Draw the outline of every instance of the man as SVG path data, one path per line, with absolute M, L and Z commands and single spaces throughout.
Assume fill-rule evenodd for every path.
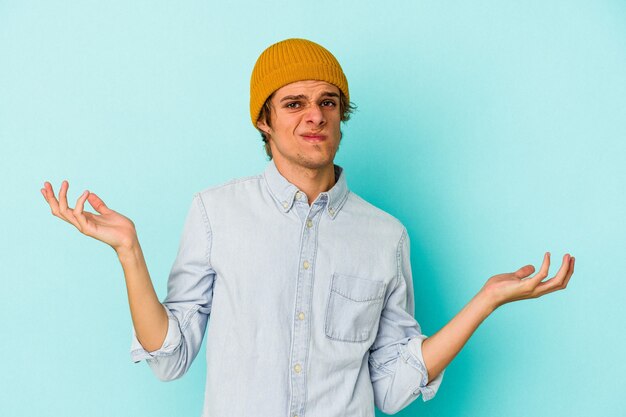
M 108 208 L 100 198 L 86 190 L 72 210 L 67 206 L 67 181 L 62 183 L 58 203 L 49 182 L 42 191 L 54 214 L 75 225 L 82 232 L 114 247 L 123 266 L 135 333 L 131 354 L 134 361 L 146 360 L 160 380 L 172 380 L 185 374 L 199 350 L 207 325 L 207 378 L 203 416 L 217 417 L 243 415 L 299 417 L 374 416 L 374 405 L 386 413 L 396 413 L 422 394 L 424 401 L 435 396 L 445 369 L 477 327 L 496 307 L 514 300 L 537 297 L 565 287 L 574 271 L 574 258 L 567 253 L 556 276 L 544 282 L 549 266 L 549 252 L 536 276 L 530 264 L 512 273 L 494 275 L 456 317 L 433 336 L 426 339 L 415 319 L 408 234 L 400 222 L 349 191 L 345 171 L 333 163 L 341 138 L 340 122 L 347 120 L 351 110 L 347 80 L 336 58 L 320 45 L 301 39 L 289 39 L 270 46 L 260 56 L 252 73 L 250 105 L 252 123 L 261 133 L 271 160 L 263 174 L 236 180 L 195 194 L 185 224 L 177 257 L 170 272 L 167 297 L 162 304 L 157 300 L 132 221 Z M 101 215 L 83 212 L 86 199 Z

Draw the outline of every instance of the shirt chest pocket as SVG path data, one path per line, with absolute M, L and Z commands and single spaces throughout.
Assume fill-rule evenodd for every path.
M 331 281 L 330 292 L 328 298 L 325 321 L 325 333 L 328 338 L 341 341 L 354 342 L 362 342 L 368 339 L 377 325 L 382 308 L 385 286 L 384 282 L 371 280 L 339 274 L 333 274 Z

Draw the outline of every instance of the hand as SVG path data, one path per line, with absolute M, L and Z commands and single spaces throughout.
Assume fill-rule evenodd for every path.
M 41 191 L 51 209 L 53 215 L 62 219 L 73 225 L 82 233 L 108 244 L 117 252 L 122 248 L 131 248 L 137 241 L 136 230 L 133 222 L 126 217 L 108 208 L 105 204 L 96 194 L 85 191 L 78 199 L 74 209 L 68 207 L 67 198 L 67 192 L 69 185 L 68 181 L 63 181 L 59 193 L 59 202 L 56 198 L 50 183 L 46 181 Z M 84 211 L 84 204 L 86 199 L 100 215 Z
M 574 271 L 575 258 L 567 254 L 564 255 L 562 264 L 559 270 L 555 276 L 545 281 L 543 281 L 548 275 L 548 271 L 550 263 L 550 253 L 548 252 L 544 255 L 544 259 L 540 271 L 532 277 L 530 276 L 535 270 L 534 266 L 530 265 L 525 266 L 512 273 L 506 273 L 493 276 L 486 283 L 481 290 L 493 304 L 494 309 L 506 303 L 514 301 L 532 298 L 536 298 L 555 291 L 565 289 Z

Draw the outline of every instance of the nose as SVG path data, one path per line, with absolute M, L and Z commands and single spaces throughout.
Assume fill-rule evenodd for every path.
M 320 106 L 315 104 L 308 107 L 306 115 L 306 122 L 318 126 L 325 124 L 325 116 Z

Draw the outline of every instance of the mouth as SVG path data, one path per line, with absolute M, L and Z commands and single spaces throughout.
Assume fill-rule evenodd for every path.
M 323 141 L 326 140 L 327 136 L 322 134 L 317 134 L 309 133 L 311 134 L 307 134 L 299 135 L 306 141 L 312 143 L 318 143 Z

